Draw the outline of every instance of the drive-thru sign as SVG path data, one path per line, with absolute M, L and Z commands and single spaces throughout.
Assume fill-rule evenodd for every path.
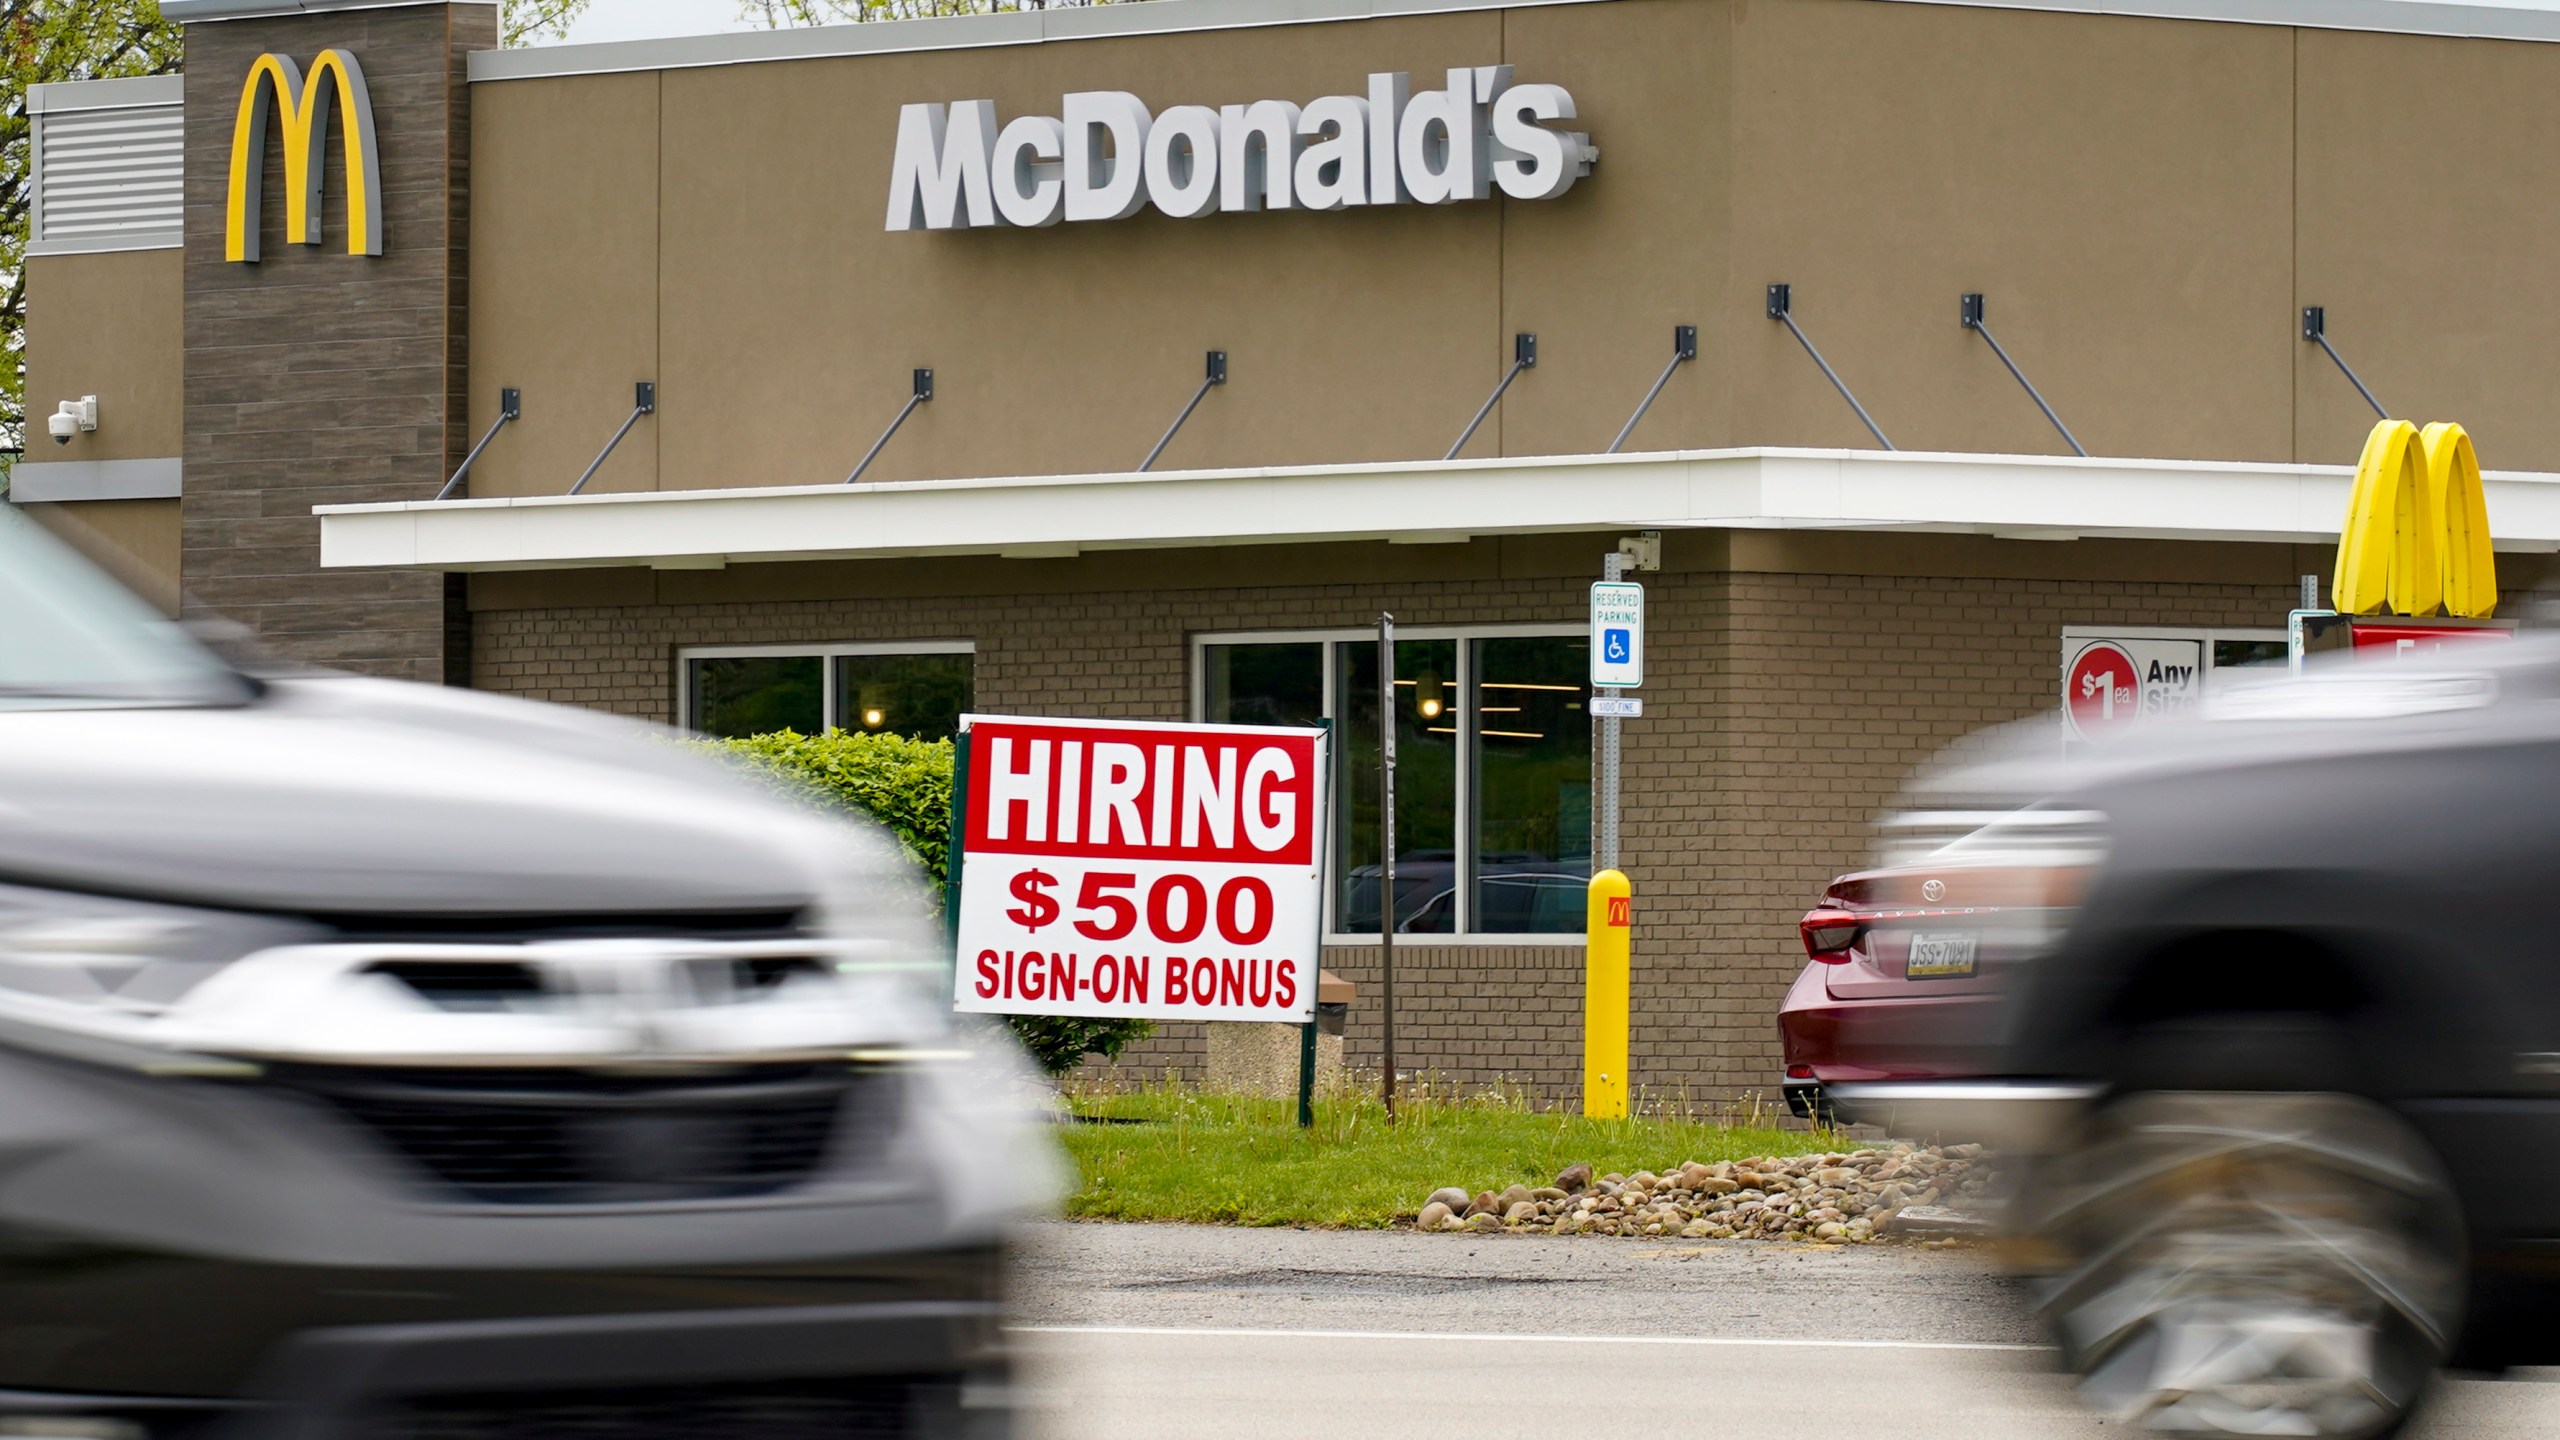
M 1322 730 L 965 716 L 969 754 L 963 812 L 955 1001 L 961 1011 L 1158 1019 L 1308 1021 L 1313 1016 L 1319 967 L 1326 744 Z
M 2202 638 L 2137 633 L 2109 634 L 2067 628 L 2063 642 L 2063 716 L 2069 739 L 2102 744 L 2113 741 L 2149 721 L 2182 712 L 2198 704 L 2204 694 L 2206 646 Z

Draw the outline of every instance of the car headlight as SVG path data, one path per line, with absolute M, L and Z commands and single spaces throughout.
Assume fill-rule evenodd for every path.
M 319 925 L 288 919 L 0 884 L 0 1040 L 107 1062 L 166 1069 L 171 1056 L 148 1037 L 150 1023 L 231 962 L 259 950 L 308 942 L 327 934 Z

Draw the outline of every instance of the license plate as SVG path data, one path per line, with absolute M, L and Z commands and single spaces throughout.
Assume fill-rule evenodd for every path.
M 1946 934 L 1914 934 L 1911 938 L 1905 978 L 1915 979 L 1971 977 L 1975 975 L 1978 936 L 1970 933 Z

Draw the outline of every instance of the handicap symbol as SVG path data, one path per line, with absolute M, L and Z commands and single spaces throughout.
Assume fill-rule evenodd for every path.
M 1626 629 L 1611 628 L 1603 631 L 1603 650 L 1606 661 L 1615 664 L 1628 663 L 1631 659 L 1631 632 Z

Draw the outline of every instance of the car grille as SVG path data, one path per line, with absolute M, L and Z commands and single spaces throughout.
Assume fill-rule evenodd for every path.
M 843 1066 L 762 1066 L 713 1076 L 617 1076 L 570 1072 L 509 1070 L 350 1072 L 297 1069 L 274 1077 L 323 1100 L 442 1186 L 487 1203 L 536 1205 L 713 1199 L 767 1194 L 804 1182 L 837 1150 L 849 1155 L 875 1154 L 885 1142 L 896 1114 L 895 1073 Z
M 845 1380 L 653 1387 L 432 1397 L 378 1410 L 362 1431 L 372 1440 L 861 1440 L 951 1435 L 959 1382 L 957 1376 L 867 1376 Z

